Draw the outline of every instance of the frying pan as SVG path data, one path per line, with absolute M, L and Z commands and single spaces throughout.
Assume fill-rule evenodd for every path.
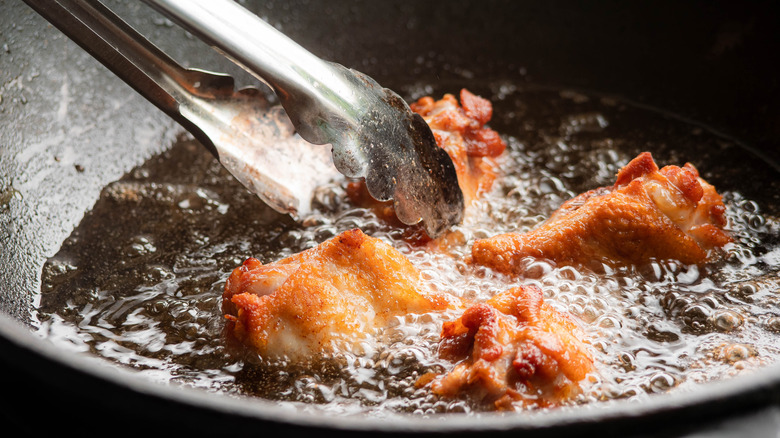
M 153 382 L 95 358 L 77 354 L 33 334 L 33 310 L 39 298 L 41 268 L 95 202 L 102 187 L 169 145 L 182 130 L 18 0 L 0 0 L 0 219 L 0 361 L 3 365 L 5 415 L 9 422 L 32 434 L 77 429 L 84 430 L 177 433 L 315 433 L 328 435 L 391 434 L 439 435 L 524 434 L 539 436 L 590 432 L 641 436 L 682 434 L 730 424 L 747 425 L 753 433 L 778 427 L 780 368 L 773 366 L 747 376 L 704 385 L 693 391 L 656 396 L 641 404 L 623 403 L 535 414 L 469 417 L 381 419 L 356 416 L 336 417 L 293 411 L 266 401 L 223 396 Z M 780 17 L 771 2 L 597 2 L 395 1 L 376 2 L 245 1 L 247 6 L 320 57 L 364 71 L 383 85 L 401 91 L 415 83 L 451 84 L 453 90 L 499 79 L 613 95 L 713 129 L 776 169 L 780 158 L 780 86 L 773 66 L 780 65 L 777 25 Z M 252 79 L 139 2 L 104 2 L 185 66 L 224 71 L 249 84 Z M 744 190 L 761 195 L 760 184 Z M 14 390 L 11 381 L 22 383 L 22 389 Z

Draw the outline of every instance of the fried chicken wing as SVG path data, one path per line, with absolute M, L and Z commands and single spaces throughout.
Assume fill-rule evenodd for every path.
M 394 317 L 411 313 L 425 313 L 446 308 L 453 303 L 445 296 L 426 292 L 420 281 L 420 273 L 400 252 L 378 239 L 367 236 L 359 230 L 350 230 L 316 247 L 276 262 L 265 265 L 252 257 L 233 271 L 226 284 L 223 296 L 223 312 L 228 320 L 228 333 L 245 346 L 266 358 L 287 358 L 298 361 L 340 351 L 354 351 Z
M 596 189 L 582 194 L 564 203 L 550 218 L 537 228 L 525 234 L 508 233 L 476 241 L 472 248 L 472 258 L 475 263 L 487 266 L 504 273 L 521 274 L 523 258 L 530 257 L 550 260 L 558 264 L 586 266 L 594 261 L 614 266 L 643 263 L 651 259 L 678 260 L 687 264 L 698 264 L 707 260 L 713 249 L 724 245 L 731 240 L 724 229 L 726 224 L 725 207 L 715 188 L 700 177 L 698 171 L 689 163 L 682 167 L 669 166 L 659 169 L 649 152 L 644 152 L 619 171 L 615 186 Z
M 430 96 L 421 98 L 410 106 L 413 111 L 421 115 L 431 128 L 438 146 L 446 151 L 454 163 L 460 188 L 463 192 L 467 211 L 470 204 L 484 193 L 490 190 L 496 176 L 496 167 L 495 158 L 504 152 L 506 145 L 497 132 L 485 126 L 492 117 L 493 108 L 489 101 L 474 94 L 463 88 L 460 93 L 460 105 L 453 94 L 445 94 L 441 100 L 435 100 Z M 353 203 L 373 209 L 380 218 L 399 226 L 403 225 L 395 216 L 391 202 L 380 202 L 373 199 L 368 192 L 363 182 L 353 182 L 348 185 L 347 193 Z M 414 230 L 419 234 L 420 230 Z
M 558 311 L 544 301 L 541 290 L 534 286 L 523 286 L 503 292 L 484 303 L 475 304 L 467 308 L 459 319 L 443 324 L 439 353 L 441 358 L 457 362 L 454 368 L 446 374 L 435 376 L 423 376 L 418 384 L 430 382 L 432 391 L 440 396 L 453 397 L 464 395 L 475 400 L 493 404 L 498 409 L 513 409 L 516 403 L 522 406 L 548 406 L 558 404 L 574 397 L 581 391 L 580 383 L 594 368 L 592 359 L 584 344 L 580 340 L 581 334 L 578 327 L 569 315 Z
M 473 94 L 463 88 L 460 93 L 460 106 L 453 94 L 445 94 L 441 100 L 436 101 L 431 97 L 424 97 L 410 105 L 411 109 L 421 115 L 431 128 L 438 145 L 446 151 L 453 161 L 461 188 L 467 205 L 490 189 L 496 176 L 496 167 L 493 159 L 504 152 L 506 145 L 497 132 L 484 126 L 492 119 L 493 110 L 492 104 L 487 100 Z

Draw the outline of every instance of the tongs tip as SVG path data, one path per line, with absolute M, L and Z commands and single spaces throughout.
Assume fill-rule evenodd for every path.
M 393 91 L 382 87 L 364 74 L 338 66 L 356 77 L 363 83 L 368 83 L 376 102 L 372 102 L 361 121 L 357 136 L 341 135 L 333 141 L 334 149 L 334 165 L 347 176 L 363 176 L 369 193 L 376 199 L 382 201 L 392 200 L 396 215 L 400 221 L 408 225 L 421 223 L 428 235 L 434 239 L 462 220 L 464 209 L 464 198 L 458 182 L 455 167 L 448 153 L 438 145 L 430 127 L 420 115 L 413 112 L 405 101 Z

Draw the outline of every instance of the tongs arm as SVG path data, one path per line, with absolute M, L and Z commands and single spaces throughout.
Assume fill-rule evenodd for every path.
M 304 141 L 294 133 L 293 127 L 280 107 L 271 107 L 256 88 L 235 89 L 232 76 L 195 69 L 185 69 L 97 0 L 25 0 L 30 6 L 143 96 L 186 129 L 219 159 L 222 165 L 252 192 L 277 211 L 299 218 L 310 211 L 314 190 L 339 176 L 328 151 Z M 298 171 L 304 177 L 290 178 Z
M 175 21 L 198 38 L 217 49 L 257 78 L 270 86 L 279 97 L 294 125 L 303 138 L 315 144 L 326 144 L 333 141 L 334 134 L 326 131 L 344 123 L 353 121 L 358 115 L 354 113 L 364 107 L 366 97 L 356 92 L 350 78 L 343 73 L 343 67 L 324 61 L 311 53 L 264 21 L 232 0 L 143 0 Z
M 197 124 L 181 114 L 180 103 L 198 94 L 212 96 L 216 93 L 228 93 L 233 91 L 234 82 L 231 76 L 197 70 L 185 69 L 100 3 L 94 0 L 24 0 L 27 4 L 148 100 L 188 130 L 216 156 L 217 152 L 213 143 Z
M 333 147 L 333 162 L 340 172 L 350 177 L 363 177 L 370 195 L 379 200 L 392 200 L 397 217 L 407 225 L 422 221 L 428 234 L 434 238 L 462 219 L 464 202 L 453 163 L 447 153 L 438 147 L 429 126 L 397 94 L 383 87 L 367 76 L 339 65 L 321 60 L 232 0 L 144 0 L 223 53 L 273 88 L 298 132 L 307 141 L 319 144 L 330 143 Z
M 447 153 L 437 145 L 429 127 L 399 96 L 361 73 L 319 59 L 232 0 L 145 0 L 272 87 L 278 96 L 297 133 L 308 142 L 333 145 L 333 160 L 314 159 L 310 166 L 287 172 L 292 166 L 320 153 L 305 147 L 274 149 L 277 144 L 283 146 L 293 133 L 284 126 L 289 120 L 276 123 L 280 118 L 252 99 L 259 94 L 234 93 L 232 77 L 190 69 L 184 69 L 96 0 L 25 0 L 28 4 L 150 101 L 187 129 L 216 155 L 238 179 L 277 210 L 294 214 L 306 211 L 302 194 L 310 193 L 313 186 L 329 178 L 329 165 L 348 177 L 364 178 L 369 193 L 378 200 L 393 200 L 396 216 L 406 224 L 423 223 L 429 235 L 435 237 L 462 219 L 464 202 L 453 163 Z M 276 169 L 273 161 L 282 158 L 289 166 Z M 295 179 L 306 180 L 294 188 Z

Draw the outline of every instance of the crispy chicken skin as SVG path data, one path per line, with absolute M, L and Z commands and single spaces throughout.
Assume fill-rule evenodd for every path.
M 472 248 L 472 261 L 507 274 L 522 274 L 522 260 L 528 257 L 546 259 L 561 265 L 575 265 L 586 266 L 595 261 L 614 266 L 644 263 L 651 259 L 676 260 L 688 264 L 698 264 L 707 260 L 712 249 L 726 244 L 731 240 L 723 228 L 726 224 L 725 207 L 715 188 L 699 177 L 698 171 L 689 163 L 682 167 L 669 166 L 659 169 L 649 152 L 644 152 L 621 169 L 614 186 L 591 190 L 568 201 L 539 227 L 525 234 L 508 233 L 476 241 Z
M 497 132 L 484 126 L 492 119 L 493 110 L 492 104 L 487 100 L 473 94 L 463 88 L 460 93 L 460 106 L 453 94 L 445 94 L 441 100 L 436 101 L 431 97 L 424 97 L 410 105 L 411 109 L 422 116 L 431 128 L 438 145 L 446 151 L 453 161 L 461 188 L 467 205 L 491 188 L 496 175 L 495 163 L 493 159 L 504 152 L 506 145 Z
M 223 312 L 228 320 L 227 331 L 238 342 L 265 358 L 300 361 L 339 351 L 353 351 L 379 329 L 387 325 L 394 317 L 414 313 L 424 313 L 444 309 L 451 305 L 450 299 L 442 295 L 426 293 L 420 282 L 420 273 L 400 252 L 378 239 L 367 236 L 359 230 L 347 231 L 316 247 L 276 262 L 264 265 L 252 257 L 233 271 L 226 284 L 223 296 Z
M 436 394 L 447 397 L 466 396 L 474 400 L 492 404 L 498 409 L 509 410 L 518 405 L 551 406 L 568 400 L 580 393 L 580 383 L 593 369 L 593 361 L 585 346 L 579 339 L 581 335 L 578 327 L 569 315 L 558 311 L 543 301 L 542 291 L 535 286 L 522 286 L 501 293 L 484 303 L 475 304 L 467 308 L 459 319 L 443 324 L 439 353 L 440 357 L 457 363 L 451 371 L 442 375 L 425 375 L 418 382 L 418 387 L 431 382 L 431 389 Z
M 493 108 L 489 101 L 474 94 L 463 88 L 460 93 L 460 105 L 454 95 L 446 93 L 440 101 L 426 96 L 409 105 L 413 111 L 421 115 L 431 128 L 438 146 L 446 151 L 454 163 L 460 188 L 463 192 L 466 207 L 484 193 L 490 190 L 496 176 L 496 164 L 494 159 L 504 152 L 506 145 L 497 132 L 485 126 L 492 117 Z M 380 202 L 373 199 L 369 194 L 363 182 L 351 182 L 347 188 L 347 193 L 354 204 L 374 209 L 379 217 L 398 226 L 402 225 L 395 216 L 391 202 Z

